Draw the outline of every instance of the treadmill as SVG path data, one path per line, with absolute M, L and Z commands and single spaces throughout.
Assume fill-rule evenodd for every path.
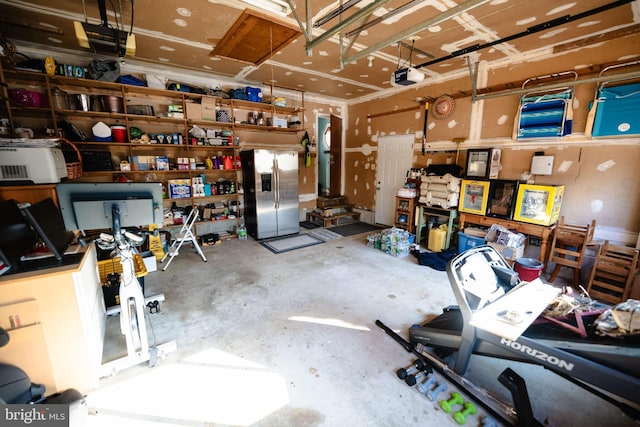
M 536 290 L 532 286 L 551 286 L 540 281 L 522 282 L 500 254 L 492 246 L 479 246 L 461 253 L 447 264 L 447 273 L 458 305 L 444 308 L 442 314 L 421 325 L 415 325 L 409 329 L 410 344 L 426 350 L 447 363 L 454 372 L 463 376 L 473 354 L 538 364 L 594 393 L 601 394 L 601 390 L 615 396 L 613 400 L 621 399 L 640 404 L 640 343 L 639 339 L 618 339 L 603 337 L 590 333 L 584 338 L 552 323 L 532 322 L 519 336 L 510 338 L 489 331 L 478 317 L 483 310 L 508 299 L 527 305 L 527 301 L 517 300 L 517 292 Z M 595 321 L 595 316 L 584 319 L 587 329 Z

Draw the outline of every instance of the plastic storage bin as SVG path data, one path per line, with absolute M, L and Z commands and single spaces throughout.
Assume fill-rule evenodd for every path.
M 246 90 L 247 99 L 248 101 L 257 102 L 261 102 L 262 100 L 262 96 L 261 89 L 247 86 L 245 90 Z
M 458 252 L 461 253 L 474 247 L 479 246 L 487 244 L 486 243 L 485 239 L 480 237 L 468 235 L 461 231 L 458 231 Z

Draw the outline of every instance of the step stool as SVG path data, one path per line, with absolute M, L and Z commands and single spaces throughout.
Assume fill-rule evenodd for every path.
M 190 242 L 194 247 L 205 263 L 207 261 L 205 256 L 193 233 L 193 227 L 199 216 L 199 209 L 193 208 L 187 217 L 180 230 L 176 235 L 166 253 L 160 262 L 164 262 L 167 257 L 170 257 L 169 260 L 162 270 L 165 271 L 168 267 L 175 256 L 179 255 L 179 250 L 184 242 Z

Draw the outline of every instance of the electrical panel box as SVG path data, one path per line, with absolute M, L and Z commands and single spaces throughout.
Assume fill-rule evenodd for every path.
M 553 171 L 554 156 L 533 156 L 531 163 L 531 169 L 530 171 L 532 175 L 551 175 Z

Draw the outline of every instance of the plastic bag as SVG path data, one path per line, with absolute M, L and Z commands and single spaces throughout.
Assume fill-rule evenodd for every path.
M 87 77 L 90 79 L 111 82 L 116 82 L 120 75 L 120 65 L 118 61 L 114 60 L 102 60 L 94 59 L 89 65 L 87 69 Z

